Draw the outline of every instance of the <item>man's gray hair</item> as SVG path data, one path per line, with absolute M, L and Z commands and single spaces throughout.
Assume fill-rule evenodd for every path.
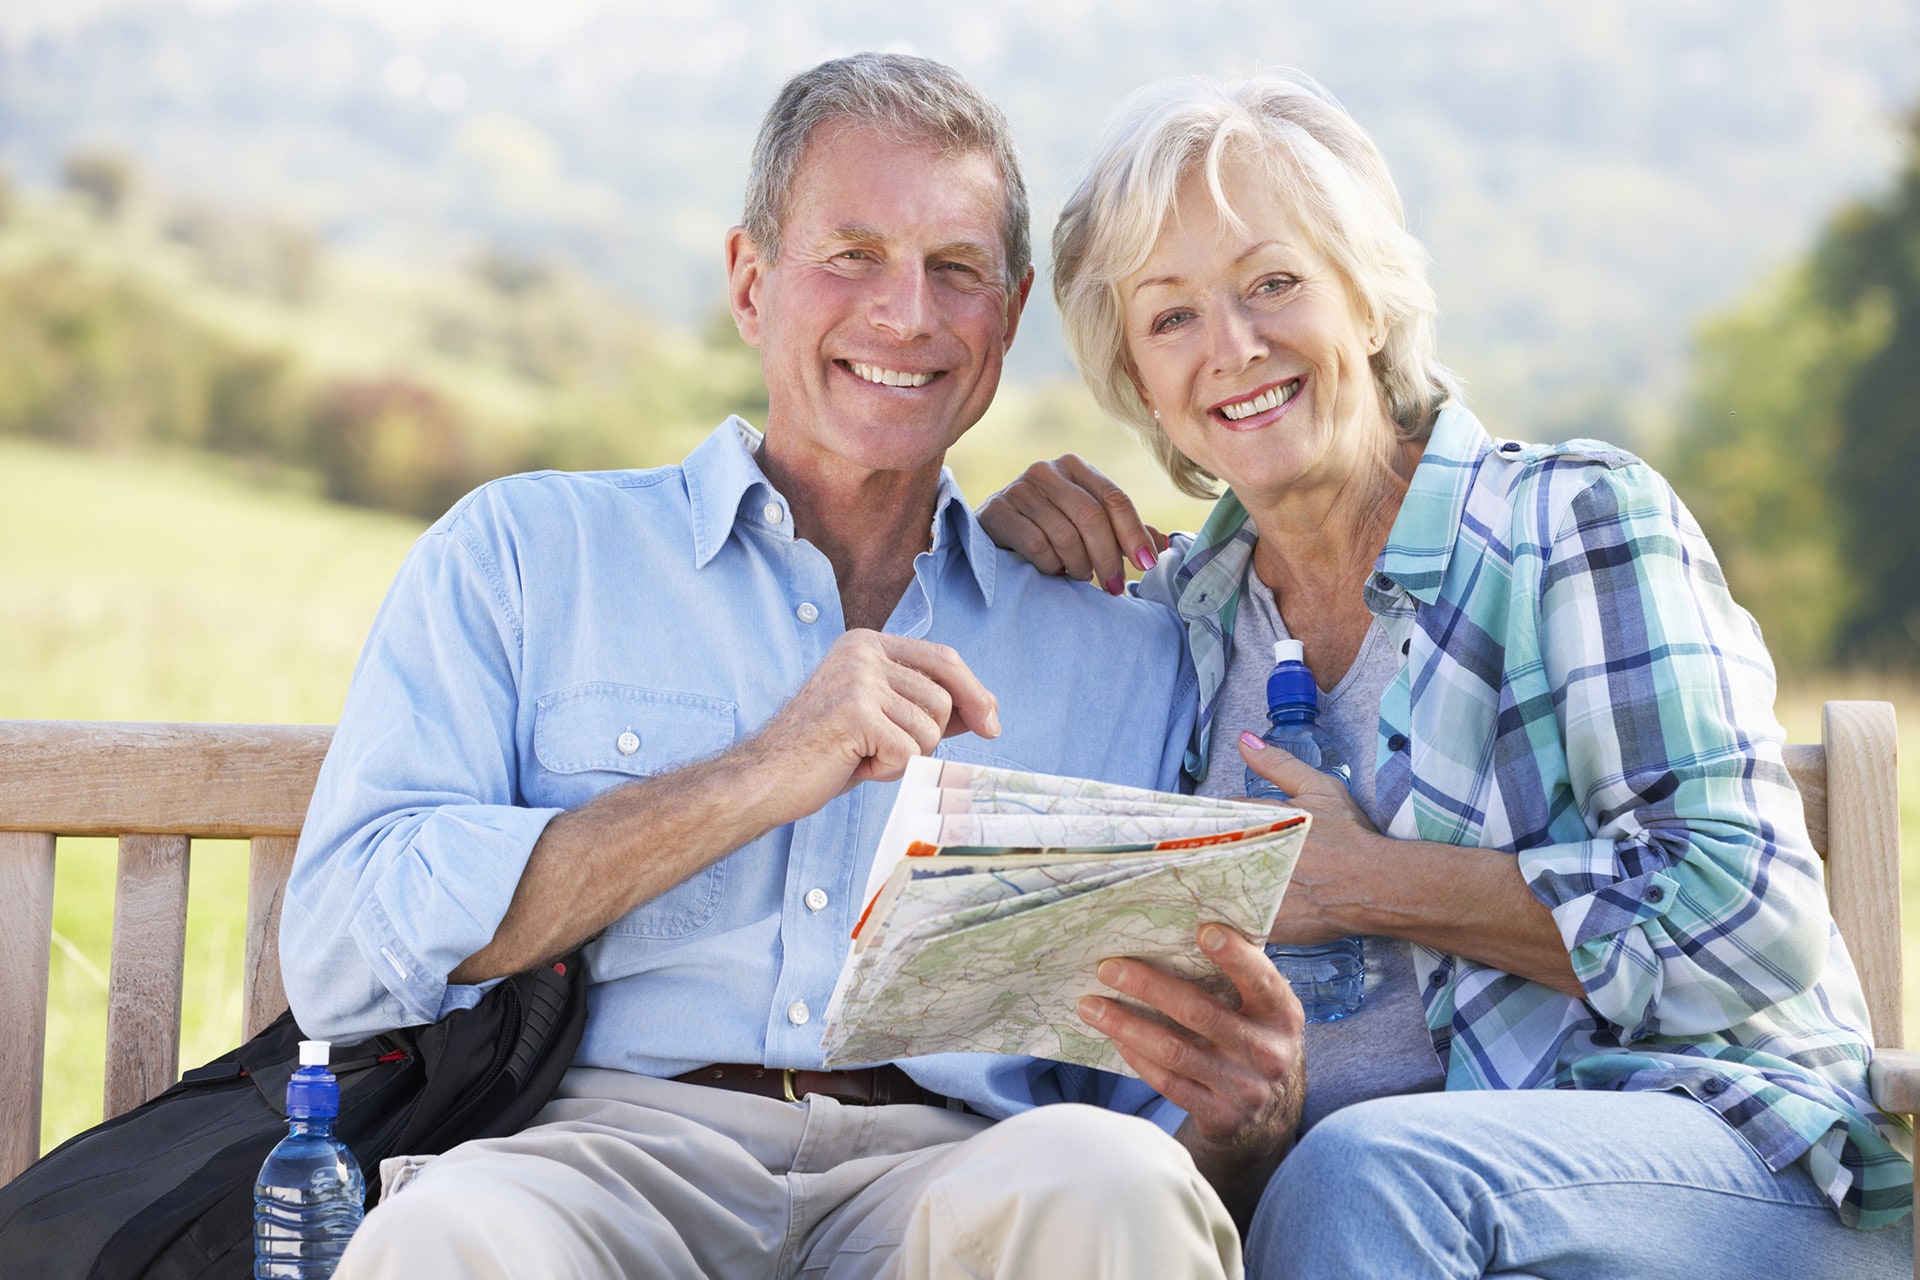
M 1319 250 L 1336 266 L 1364 313 L 1385 323 L 1384 347 L 1371 358 L 1373 380 L 1402 437 L 1424 440 L 1440 402 L 1460 394 L 1458 381 L 1435 357 L 1436 299 L 1427 277 L 1428 253 L 1407 229 L 1401 199 L 1376 145 L 1360 126 L 1311 79 L 1295 72 L 1292 78 L 1267 74 L 1228 84 L 1200 77 L 1164 81 L 1137 91 L 1120 107 L 1078 188 L 1064 206 L 1052 237 L 1054 290 L 1071 354 L 1099 404 L 1142 438 L 1184 493 L 1211 497 L 1213 476 L 1179 452 L 1140 398 L 1124 332 L 1119 284 L 1141 268 L 1175 208 L 1181 183 L 1190 173 L 1202 174 L 1224 223 L 1243 225 L 1225 198 L 1220 171 L 1231 159 L 1248 158 L 1264 168 L 1276 198 L 1297 217 Z
M 1031 261 L 1028 197 L 1011 131 L 1003 112 L 949 66 L 911 55 L 867 52 L 825 62 L 790 79 L 767 112 L 756 139 L 747 183 L 743 225 L 758 249 L 777 262 L 793 184 L 810 137 L 823 124 L 842 122 L 871 128 L 904 143 L 925 143 L 949 155 L 985 153 L 997 164 L 1005 190 L 1002 236 L 1010 286 L 1023 277 Z

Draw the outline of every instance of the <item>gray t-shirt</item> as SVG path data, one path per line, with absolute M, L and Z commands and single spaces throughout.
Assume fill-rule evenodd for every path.
M 1337 1108 L 1368 1098 L 1444 1088 L 1444 1075 L 1427 1029 L 1413 971 L 1409 943 L 1400 939 L 1370 936 L 1365 939 L 1366 989 L 1360 1010 L 1336 1022 L 1307 1024 L 1306 1037 L 1308 1084 L 1302 1131 Z M 1267 727 L 1265 692 L 1274 641 L 1290 638 L 1270 590 L 1249 568 L 1236 619 L 1231 649 L 1211 731 L 1209 774 L 1197 790 L 1204 796 L 1244 796 L 1245 770 L 1236 744 L 1242 729 L 1263 733 Z M 1397 658 L 1378 619 L 1368 629 L 1356 660 L 1334 690 L 1321 689 L 1319 720 L 1352 766 L 1351 792 L 1377 827 L 1387 825 L 1375 806 L 1375 751 L 1381 697 L 1397 672 Z

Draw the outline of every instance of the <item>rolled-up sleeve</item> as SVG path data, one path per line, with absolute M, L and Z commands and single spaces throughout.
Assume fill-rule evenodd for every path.
M 1534 894 L 1551 909 L 1590 1003 L 1628 1039 L 1719 1032 L 1816 983 L 1826 958 L 1828 939 L 1822 878 L 1782 756 L 1782 734 L 1773 714 L 1774 674 L 1755 622 L 1733 602 L 1704 537 L 1671 489 L 1644 464 L 1590 469 L 1541 544 L 1536 610 L 1525 624 L 1538 627 L 1542 689 L 1553 714 L 1538 716 L 1535 729 L 1558 733 L 1566 754 L 1565 790 L 1588 838 L 1566 839 L 1574 814 L 1555 828 L 1558 840 L 1519 851 L 1520 866 Z
M 426 1023 L 478 1000 L 482 987 L 448 985 L 450 971 L 492 939 L 538 836 L 557 811 L 518 805 L 518 674 L 522 633 L 513 593 L 486 543 L 461 529 L 459 507 L 415 544 L 375 620 L 316 789 L 289 883 L 280 936 L 282 969 L 291 1007 L 308 1034 L 347 1041 L 398 1026 Z

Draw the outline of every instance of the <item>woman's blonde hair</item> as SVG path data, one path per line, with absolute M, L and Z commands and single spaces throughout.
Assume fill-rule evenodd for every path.
M 1119 284 L 1141 268 L 1176 207 L 1179 185 L 1194 170 L 1203 172 L 1220 214 L 1230 225 L 1242 225 L 1225 198 L 1220 171 L 1229 158 L 1251 158 L 1265 166 L 1280 197 L 1324 256 L 1340 271 L 1362 312 L 1385 325 L 1385 344 L 1371 359 L 1372 374 L 1390 416 L 1407 439 L 1424 439 L 1440 402 L 1459 393 L 1457 379 L 1434 358 L 1436 300 L 1427 278 L 1428 254 L 1407 229 L 1401 199 L 1375 143 L 1313 80 L 1266 74 L 1230 84 L 1195 76 L 1148 85 L 1124 101 L 1059 219 L 1053 235 L 1054 292 L 1072 356 L 1099 404 L 1143 438 L 1183 493 L 1211 497 L 1216 478 L 1178 451 L 1141 400 L 1126 345 Z

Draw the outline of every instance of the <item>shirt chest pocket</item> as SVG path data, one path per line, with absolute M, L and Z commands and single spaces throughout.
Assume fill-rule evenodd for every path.
M 722 699 L 610 682 L 592 682 L 550 693 L 536 701 L 532 749 L 538 765 L 523 786 L 529 804 L 571 809 L 616 786 L 676 770 L 720 754 L 734 742 L 736 704 Z M 680 938 L 698 930 L 714 916 L 724 891 L 726 860 L 722 859 L 616 921 L 606 932 L 645 938 Z

